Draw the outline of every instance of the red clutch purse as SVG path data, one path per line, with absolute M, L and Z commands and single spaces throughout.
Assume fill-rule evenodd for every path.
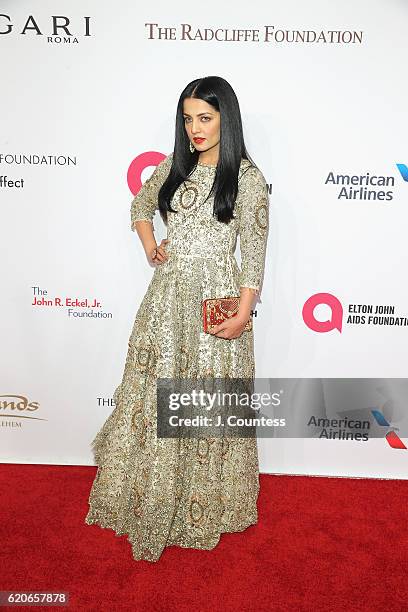
M 226 319 L 236 316 L 238 312 L 240 296 L 230 296 L 222 298 L 210 298 L 202 301 L 203 311 L 203 330 L 207 333 L 215 326 L 221 323 Z M 252 319 L 249 319 L 244 328 L 244 331 L 252 331 Z

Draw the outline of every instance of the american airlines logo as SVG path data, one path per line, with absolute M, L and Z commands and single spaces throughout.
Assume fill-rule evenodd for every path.
M 346 173 L 338 174 L 331 170 L 327 175 L 324 182 L 325 185 L 336 186 L 337 200 L 356 200 L 389 201 L 394 199 L 394 189 L 397 178 L 392 175 L 386 175 L 369 172 L 361 174 L 350 174 Z M 396 165 L 404 181 L 408 182 L 408 168 L 406 164 L 397 163 Z
M 404 181 L 408 182 L 408 168 L 406 164 L 396 164 L 399 170 Z
M 399 429 L 394 427 L 385 434 L 385 438 L 390 446 L 395 449 L 407 449 L 407 448 L 399 436 L 396 434 L 395 429 Z M 378 425 L 388 428 L 392 426 L 388 422 L 384 416 L 382 412 L 376 409 L 372 409 L 371 411 Z

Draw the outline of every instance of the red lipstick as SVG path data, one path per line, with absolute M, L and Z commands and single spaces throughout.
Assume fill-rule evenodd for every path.
M 204 138 L 193 138 L 194 142 L 199 143 L 203 142 L 206 139 Z

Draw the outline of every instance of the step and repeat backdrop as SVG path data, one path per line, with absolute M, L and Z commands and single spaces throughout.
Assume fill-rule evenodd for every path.
M 126 0 L 115 6 L 104 0 L 0 2 L 1 98 L 0 194 L 1 202 L 1 307 L 0 462 L 93 465 L 90 442 L 114 408 L 113 393 L 121 381 L 132 323 L 155 269 L 147 263 L 138 235 L 130 229 L 130 201 L 159 161 L 173 150 L 175 111 L 180 93 L 188 81 L 215 74 L 228 80 L 239 98 L 248 152 L 265 176 L 270 191 L 270 228 L 263 295 L 254 312 L 256 375 L 268 389 L 286 393 L 287 427 L 277 427 L 273 435 L 259 438 L 260 472 L 270 473 L 393 478 L 408 478 L 407 401 L 408 291 L 406 281 L 408 261 L 408 87 L 403 64 L 408 52 L 408 4 L 400 0 L 310 0 L 236 1 L 232 7 L 210 0 L 205 5 L 177 0 L 139 4 Z M 154 220 L 158 242 L 167 234 L 158 212 Z

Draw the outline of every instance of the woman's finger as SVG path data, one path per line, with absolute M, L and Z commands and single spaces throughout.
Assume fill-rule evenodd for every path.
M 225 339 L 231 339 L 239 337 L 243 331 L 243 327 L 239 332 L 236 331 L 233 319 L 227 319 L 216 326 L 213 327 L 210 333 L 211 333 L 217 337 Z M 232 329 L 229 328 L 234 328 L 234 332 Z
M 168 255 L 161 246 L 157 246 L 159 247 L 156 247 L 156 257 L 153 258 L 154 263 L 163 263 L 167 261 L 168 257 Z
M 161 243 L 159 249 L 160 247 L 161 252 L 165 254 L 166 257 L 168 257 L 168 254 L 165 247 L 166 247 L 166 244 L 170 241 L 166 240 L 163 240 Z
M 217 325 L 212 327 L 211 329 L 211 333 L 215 334 L 219 333 L 219 332 L 224 330 L 226 327 L 224 323 L 221 323 Z
M 158 253 L 158 257 L 160 257 L 162 259 L 166 259 L 168 258 L 168 254 L 162 249 L 159 247 L 157 251 Z

